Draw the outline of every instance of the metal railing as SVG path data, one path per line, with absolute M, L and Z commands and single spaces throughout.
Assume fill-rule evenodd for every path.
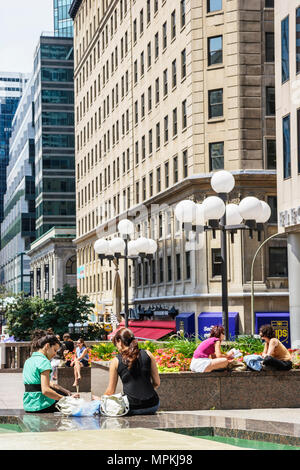
M 3 343 L 0 343 L 0 370 L 9 370 L 16 371 L 22 369 L 26 360 L 30 357 L 31 343 L 29 342 L 7 342 Z M 88 348 L 89 347 L 96 344 L 106 342 L 104 341 L 84 341 Z

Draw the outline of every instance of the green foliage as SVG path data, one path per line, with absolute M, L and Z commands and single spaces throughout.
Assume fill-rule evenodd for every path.
M 147 341 L 149 340 L 143 342 L 139 342 L 139 348 L 142 349 L 148 350 L 152 353 L 154 352 L 161 347 L 162 347 L 162 342 L 161 344 L 151 341 Z
M 227 342 L 226 344 L 222 344 L 222 351 L 226 352 L 227 351 L 233 348 L 239 349 L 243 354 L 263 353 L 264 346 L 261 340 L 250 335 L 248 336 L 246 335 L 244 336 L 236 338 L 234 341 Z
M 195 350 L 201 342 L 201 341 L 195 338 L 192 340 L 187 339 L 183 337 L 179 338 L 173 338 L 168 341 L 164 344 L 167 349 L 174 349 L 179 353 L 183 354 L 185 358 L 192 358 Z
M 94 304 L 92 304 L 87 296 L 79 296 L 76 288 L 65 285 L 62 292 L 58 292 L 51 301 L 38 298 L 26 297 L 23 293 L 18 295 L 16 299 L 16 304 L 9 307 L 6 316 L 9 334 L 14 335 L 16 339 L 27 341 L 31 339 L 31 334 L 34 329 L 45 329 L 52 328 L 56 334 L 62 335 L 68 331 L 68 323 L 74 324 L 78 322 L 82 323 L 88 320 L 89 316 L 93 311 Z M 94 330 L 92 327 L 88 329 L 92 336 L 92 341 L 99 333 L 99 329 Z M 82 335 L 80 334 L 75 334 L 73 340 Z M 86 340 L 89 340 L 88 335 L 84 335 Z
M 100 324 L 93 323 L 88 325 L 88 330 L 87 334 L 83 335 L 90 341 L 97 341 L 104 339 L 106 336 L 106 332 L 101 324 Z
M 31 334 L 39 317 L 43 315 L 52 306 L 50 301 L 44 301 L 39 298 L 26 297 L 24 293 L 21 293 L 17 295 L 15 304 L 9 306 L 5 315 L 9 334 L 14 336 L 17 340 L 29 341 L 31 338 Z

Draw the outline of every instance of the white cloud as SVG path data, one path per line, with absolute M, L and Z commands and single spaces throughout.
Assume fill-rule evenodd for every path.
M 11 0 L 7 1 L 1 0 L 0 13 L 0 71 L 24 72 L 29 73 L 33 70 L 33 60 L 34 52 L 39 40 L 40 35 L 44 31 L 53 31 L 53 0 Z

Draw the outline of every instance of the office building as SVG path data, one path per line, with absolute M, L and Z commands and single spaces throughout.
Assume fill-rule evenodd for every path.
M 9 145 L 9 160 L 6 180 L 7 188 L 4 197 L 4 218 L 1 225 L 0 277 L 2 285 L 10 292 L 17 293 L 21 291 L 30 293 L 30 273 L 29 258 L 26 253 L 35 238 L 35 190 L 34 167 L 34 114 L 33 110 L 34 86 L 32 78 L 28 83 L 19 104 L 12 122 L 12 133 Z
M 95 255 L 93 246 L 98 237 L 115 237 L 118 218 L 130 215 L 135 219 L 136 234 L 154 238 L 159 244 L 154 261 L 129 263 L 130 306 L 166 305 L 169 309 L 174 305 L 181 312 L 195 312 L 197 329 L 197 317 L 203 312 L 221 312 L 220 239 L 207 232 L 204 249 L 186 251 L 180 228 L 174 217 L 174 209 L 179 201 L 188 198 L 200 202 L 213 193 L 210 186 L 211 173 L 223 168 L 233 173 L 236 180 L 235 190 L 230 196 L 230 202 L 238 202 L 247 195 L 254 195 L 267 201 L 274 210 L 263 237 L 269 236 L 277 230 L 276 191 L 274 41 L 274 9 L 271 1 L 246 2 L 214 0 L 199 3 L 191 0 L 166 1 L 108 1 L 74 0 L 69 12 L 74 22 L 75 134 L 76 160 L 76 237 L 79 291 L 100 306 L 98 313 L 108 308 L 119 314 L 124 301 L 122 261 L 117 265 L 101 264 Z M 256 311 L 272 312 L 286 309 L 288 300 L 286 261 L 283 249 L 285 240 L 274 240 L 259 256 L 255 265 Z M 250 264 L 259 243 L 240 232 L 228 247 L 229 312 L 238 312 L 240 333 L 251 331 L 250 304 Z
M 300 81 L 298 76 L 300 69 L 300 5 L 298 1 L 294 0 L 287 2 L 283 0 L 277 0 L 275 12 L 275 51 L 276 101 L 277 160 L 278 217 L 279 232 L 287 236 L 289 294 L 290 327 L 291 331 L 291 348 L 300 348 L 300 295 L 299 291 L 300 273 L 300 148 Z
M 9 140 L 11 136 L 12 128 L 12 121 L 26 83 L 28 79 L 28 75 L 20 73 L 4 72 L 0 72 L 0 225 L 3 219 L 3 200 L 6 189 L 6 169 L 9 158 Z
M 53 0 L 54 22 L 54 35 L 57 37 L 73 37 L 73 22 L 69 15 L 69 11 L 72 1 L 73 0 Z
M 46 261 L 54 255 L 62 259 L 62 263 L 67 271 L 68 260 L 75 255 L 75 248 L 72 242 L 74 237 L 73 230 L 75 226 L 75 173 L 74 150 L 74 93 L 73 70 L 73 38 L 49 36 L 41 35 L 34 58 L 34 70 L 33 74 L 35 86 L 34 102 L 35 124 L 35 183 L 36 241 L 31 245 L 28 255 L 31 259 L 31 275 L 34 280 L 32 294 L 50 298 L 64 285 L 58 285 L 53 280 L 53 290 L 49 281 L 40 283 L 39 279 L 48 279 L 47 266 L 49 266 L 49 280 L 54 274 L 54 264 Z M 62 239 L 66 242 L 59 249 L 54 241 L 57 237 Z M 72 264 L 72 274 L 77 265 Z

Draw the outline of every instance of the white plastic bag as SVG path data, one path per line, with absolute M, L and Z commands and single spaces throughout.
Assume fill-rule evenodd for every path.
M 71 396 L 67 396 L 62 398 L 56 403 L 56 407 L 62 414 L 66 416 L 70 416 L 75 412 L 81 407 L 84 405 L 85 401 L 84 399 L 75 398 Z
M 127 414 L 129 410 L 129 402 L 127 396 L 120 393 L 108 396 L 110 395 L 103 395 L 101 398 L 101 403 L 100 410 L 102 415 L 113 417 L 123 416 Z

